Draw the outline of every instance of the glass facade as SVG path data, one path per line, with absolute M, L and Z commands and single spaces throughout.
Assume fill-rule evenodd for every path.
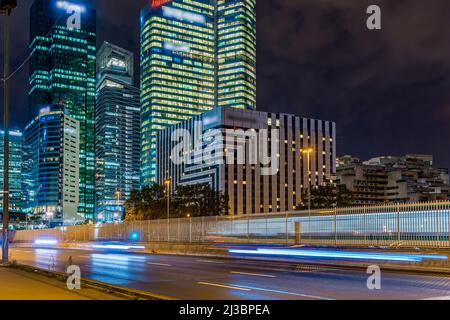
M 22 212 L 22 142 L 23 135 L 20 131 L 9 131 L 9 190 L 10 194 L 9 201 L 10 199 L 9 206 L 10 212 L 15 212 L 17 213 Z M 0 190 L 3 190 L 4 182 L 4 131 L 0 131 Z M 3 212 L 3 194 L 0 192 L 0 211 Z
M 79 137 L 80 126 L 78 121 L 64 114 L 64 106 L 57 105 L 53 106 L 43 106 L 37 116 L 25 128 L 23 144 L 23 178 L 24 208 L 27 213 L 42 216 L 44 220 L 49 220 L 50 225 L 74 224 L 85 221 L 83 215 L 78 213 L 79 198 L 78 194 L 79 184 L 79 149 L 80 141 Z
M 71 2 L 48 0 L 35 0 L 30 10 L 30 42 L 29 46 L 31 54 L 29 76 L 29 99 L 31 111 L 37 110 L 41 105 L 51 105 L 58 104 L 63 105 L 68 116 L 72 117 L 80 123 L 79 190 L 79 203 L 78 212 L 88 218 L 94 218 L 94 183 L 95 171 L 94 128 L 96 53 L 96 12 L 83 1 L 78 0 Z M 68 5 L 75 5 L 79 9 L 81 20 L 80 28 L 69 28 L 67 20 L 71 15 Z
M 98 77 L 96 99 L 96 220 L 105 221 L 121 220 L 124 203 L 129 196 L 132 190 L 140 188 L 140 90 L 133 86 L 133 74 L 134 62 L 133 53 L 109 43 L 104 43 L 98 53 Z
M 243 109 L 256 109 L 256 7 L 256 0 L 218 0 L 218 91 L 218 102 L 219 106 L 232 107 Z
M 256 24 L 255 1 L 178 0 L 168 1 L 155 1 L 141 11 L 141 183 L 146 185 L 156 182 L 157 132 L 161 130 L 221 105 L 247 109 L 255 109 L 256 62 Z

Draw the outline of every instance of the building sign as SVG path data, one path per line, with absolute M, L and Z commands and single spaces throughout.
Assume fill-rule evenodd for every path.
M 158 8 L 167 3 L 171 2 L 173 0 L 151 0 L 151 7 L 154 8 Z

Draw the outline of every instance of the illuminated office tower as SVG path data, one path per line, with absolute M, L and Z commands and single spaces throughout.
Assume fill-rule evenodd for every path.
M 158 131 L 219 106 L 227 106 L 248 109 L 255 109 L 255 95 L 256 59 L 255 46 L 256 30 L 255 1 L 244 0 L 230 1 L 204 0 L 153 0 L 141 13 L 141 181 L 144 186 L 156 182 L 157 164 L 157 135 Z
M 238 1 L 218 0 L 218 91 L 218 102 L 219 106 L 231 107 L 243 109 L 256 109 L 256 0 L 244 0 Z
M 73 225 L 84 222 L 84 216 L 78 212 L 79 198 L 79 175 L 80 169 L 79 165 L 80 149 L 80 122 L 66 114 L 62 105 L 44 106 L 40 108 L 38 115 L 25 127 L 23 145 L 23 178 L 24 208 L 27 213 L 41 216 L 43 221 L 47 221 L 49 226 L 66 225 Z
M 84 1 L 35 0 L 30 10 L 30 42 L 29 46 L 31 54 L 29 73 L 29 102 L 31 111 L 35 112 L 41 105 L 64 105 L 66 114 L 79 122 L 80 127 L 79 202 L 78 212 L 91 220 L 94 216 L 94 183 L 95 171 L 94 128 L 96 53 L 96 12 Z
M 9 186 L 10 198 L 9 206 L 10 212 L 22 212 L 22 142 L 23 134 L 19 131 L 15 130 L 9 132 Z M 3 190 L 4 178 L 4 133 L 3 129 L 0 133 L 0 190 Z M 3 194 L 0 192 L 0 211 L 3 212 Z
M 96 99 L 96 190 L 96 216 L 99 221 L 119 221 L 122 215 L 124 203 L 129 196 L 132 190 L 140 188 L 140 90 L 133 86 L 133 78 L 134 58 L 133 53 L 112 44 L 105 42 L 98 52 L 97 67 L 98 77 Z
M 229 199 L 229 214 L 236 216 L 269 213 L 278 213 L 296 210 L 301 207 L 310 182 L 312 188 L 333 182 L 336 172 L 336 124 L 330 121 L 311 119 L 289 114 L 280 114 L 224 107 L 220 107 L 161 131 L 158 134 L 158 171 L 157 180 L 160 185 L 169 177 L 172 181 L 172 187 L 202 184 L 207 184 L 212 188 L 225 194 Z M 182 150 L 178 149 L 184 156 L 183 161 L 172 161 L 180 142 L 171 140 L 175 131 L 183 130 L 188 133 L 183 138 Z M 260 156 L 267 152 L 271 154 L 269 162 Z M 240 159 L 248 159 L 243 164 Z

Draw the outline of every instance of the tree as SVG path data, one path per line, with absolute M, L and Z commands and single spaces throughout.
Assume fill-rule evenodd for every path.
M 142 201 L 144 214 L 143 215 L 143 220 L 159 219 L 166 216 L 166 189 L 163 185 L 152 184 L 154 185 L 144 187 L 141 192 Z
M 355 198 L 354 193 L 350 190 L 344 185 L 338 185 L 337 188 L 337 198 L 336 196 L 337 207 L 348 207 L 353 205 L 354 204 Z
M 143 207 L 142 202 L 142 192 L 138 190 L 132 190 L 129 199 L 125 202 L 125 206 L 124 215 L 121 220 L 132 221 L 138 220 L 143 217 L 142 216 Z
M 165 211 L 165 190 L 164 186 L 154 184 L 154 185 L 144 187 L 142 190 L 133 190 L 130 194 L 130 198 L 126 201 L 125 206 L 124 221 L 137 221 L 144 220 L 157 219 L 162 217 Z
M 229 209 L 228 202 L 228 197 L 221 192 L 216 191 L 209 186 L 209 184 L 196 184 L 198 185 L 178 186 L 174 196 L 175 202 L 174 206 L 177 212 L 178 216 L 183 217 L 190 215 L 191 217 L 210 216 L 218 216 L 227 214 Z
M 353 193 L 344 185 L 340 185 L 328 184 L 326 185 L 312 188 L 311 193 L 311 209 L 322 209 L 338 207 L 344 207 L 353 205 L 354 198 Z M 302 202 L 297 206 L 303 209 L 308 209 L 308 193 L 306 190 L 302 195 Z
M 199 185 L 177 186 L 175 194 L 170 195 L 170 216 L 175 218 L 188 216 L 195 217 L 224 215 L 228 213 L 229 207 L 228 205 L 229 201 L 228 197 L 221 192 L 216 191 L 207 184 L 197 184 Z M 158 219 L 163 219 L 167 218 L 167 203 L 166 190 L 165 186 L 155 184 L 145 187 L 141 190 L 133 190 L 125 204 L 125 211 L 123 220 L 128 221 L 134 221 Z

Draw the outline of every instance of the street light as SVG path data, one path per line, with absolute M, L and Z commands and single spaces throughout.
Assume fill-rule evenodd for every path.
M 17 7 L 17 0 L 0 0 L 0 14 L 4 16 L 4 53 L 3 51 L 4 61 L 3 85 L 4 91 L 4 104 L 3 102 L 4 110 L 4 179 L 3 202 L 3 215 L 2 246 L 2 261 L 3 265 L 7 265 L 9 262 L 9 127 L 9 91 L 8 87 L 9 67 L 9 21 L 12 10 Z
M 170 242 L 170 195 L 171 179 L 169 178 L 165 180 L 166 189 L 167 207 L 167 234 L 168 242 Z
M 311 239 L 311 179 L 312 181 L 311 174 L 312 174 L 311 169 L 311 156 L 314 151 L 314 149 L 310 147 L 310 148 L 303 150 L 302 149 L 302 154 L 307 155 L 308 179 L 308 230 L 310 241 Z

